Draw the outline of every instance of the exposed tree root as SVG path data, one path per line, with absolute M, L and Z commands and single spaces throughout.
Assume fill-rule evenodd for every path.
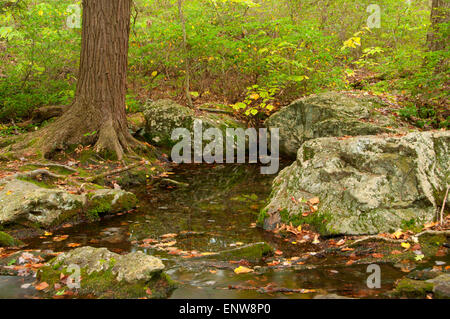
M 54 122 L 38 131 L 29 133 L 22 137 L 20 141 L 17 141 L 4 148 L 0 154 L 1 157 L 6 159 L 5 153 L 12 152 L 15 157 L 35 155 L 45 158 L 51 158 L 56 152 L 67 150 L 70 146 L 77 145 L 94 145 L 93 149 L 98 153 L 107 155 L 107 157 L 121 160 L 126 156 L 131 155 L 135 155 L 137 151 L 148 151 L 147 146 L 134 138 L 129 132 L 126 123 L 126 119 L 123 124 L 121 121 L 109 119 L 105 121 L 101 120 L 102 114 L 96 114 L 96 112 L 85 112 L 88 114 L 79 114 L 81 108 L 74 105 Z
M 148 164 L 147 165 L 150 163 L 147 161 L 142 161 L 137 163 L 136 163 L 117 169 L 109 171 L 90 177 L 85 179 L 86 182 L 92 182 L 98 179 L 113 175 L 115 175 L 134 168 L 140 166 Z

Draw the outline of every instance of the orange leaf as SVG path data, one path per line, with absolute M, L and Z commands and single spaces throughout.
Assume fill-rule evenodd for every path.
M 36 285 L 35 284 L 35 289 L 39 291 L 43 290 L 49 287 L 49 284 L 45 282 L 42 282 L 40 283 Z

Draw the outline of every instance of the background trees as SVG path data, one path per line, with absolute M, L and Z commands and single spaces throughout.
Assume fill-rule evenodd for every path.
M 430 34 L 435 35 L 436 43 L 448 40 L 448 23 L 443 22 L 437 34 L 431 26 L 432 11 L 429 0 L 406 1 L 392 0 L 377 1 L 381 9 L 381 28 L 367 30 L 368 6 L 374 1 L 366 0 L 277 0 L 191 0 L 183 2 L 188 54 L 183 50 L 183 33 L 179 18 L 178 0 L 135 0 L 132 10 L 129 61 L 129 75 L 126 102 L 129 112 L 137 110 L 148 97 L 155 99 L 165 97 L 177 99 L 187 104 L 185 91 L 186 61 L 188 57 L 191 73 L 189 93 L 195 105 L 206 103 L 220 104 L 229 110 L 239 102 L 258 110 L 256 117 L 268 113 L 302 95 L 327 90 L 363 89 L 378 94 L 391 93 L 402 108 L 399 114 L 422 126 L 448 127 L 449 123 L 447 110 L 448 72 L 441 62 L 449 57 L 446 49 L 429 51 Z M 77 1 L 37 1 L 23 0 L 27 10 L 8 12 L 0 17 L 0 72 L 3 76 L 0 86 L 0 119 L 6 124 L 13 118 L 26 118 L 35 107 L 42 105 L 70 103 L 75 94 L 81 38 L 80 30 L 68 28 L 65 23 L 67 6 Z M 349 38 L 357 38 L 360 43 L 342 49 Z M 238 109 L 245 115 L 247 108 Z

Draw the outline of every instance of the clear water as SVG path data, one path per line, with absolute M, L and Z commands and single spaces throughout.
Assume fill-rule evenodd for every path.
M 163 234 L 189 232 L 178 236 L 176 246 L 179 250 L 205 252 L 215 252 L 228 249 L 238 242 L 246 244 L 264 241 L 284 252 L 284 257 L 296 256 L 317 250 L 313 245 L 293 245 L 269 233 L 253 227 L 259 211 L 264 205 L 270 193 L 272 176 L 259 175 L 259 167 L 248 165 L 190 165 L 177 168 L 171 178 L 190 184 L 189 188 L 177 188 L 163 185 L 155 188 L 142 188 L 134 190 L 140 199 L 140 208 L 134 213 L 105 219 L 97 223 L 81 225 L 61 230 L 53 235 L 70 235 L 66 241 L 55 242 L 50 238 L 36 238 L 27 241 L 28 249 L 51 249 L 55 251 L 66 251 L 68 243 L 78 243 L 83 246 L 106 247 L 115 252 L 124 253 L 139 250 L 158 256 L 163 260 L 171 277 L 180 282 L 180 287 L 173 292 L 170 298 L 311 298 L 318 293 L 332 293 L 353 297 L 375 297 L 392 288 L 394 281 L 404 275 L 397 269 L 389 265 L 382 265 L 382 288 L 375 290 L 368 289 L 366 283 L 367 276 L 366 267 L 362 265 L 336 268 L 327 267 L 301 271 L 273 269 L 261 274 L 256 273 L 236 275 L 231 266 L 220 269 L 161 251 L 139 247 L 143 239 L 159 239 Z M 33 282 L 32 278 L 0 276 L 0 298 L 28 298 L 40 295 L 32 287 L 25 289 L 19 287 L 27 282 Z M 264 287 L 271 283 L 273 286 L 294 289 L 315 289 L 313 293 L 271 293 L 250 289 L 229 289 L 229 286 Z M 317 259 L 313 263 L 319 265 L 324 261 Z M 332 256 L 326 260 L 328 265 L 332 261 Z

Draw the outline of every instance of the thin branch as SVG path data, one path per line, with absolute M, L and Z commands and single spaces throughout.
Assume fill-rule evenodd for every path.
M 92 177 L 88 178 L 85 179 L 86 182 L 92 182 L 98 179 L 121 173 L 140 166 L 147 164 L 149 164 L 148 161 L 143 161 L 136 163 L 117 169 L 109 171 L 96 175 Z

